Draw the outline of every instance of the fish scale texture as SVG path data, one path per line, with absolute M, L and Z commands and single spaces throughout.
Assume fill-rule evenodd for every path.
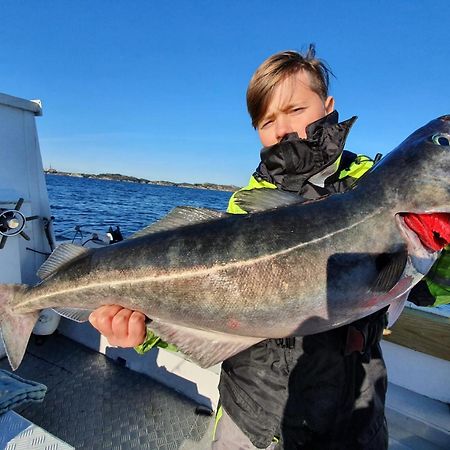
M 51 336 L 41 347 L 31 342 L 28 348 L 26 357 L 16 373 L 22 377 L 35 380 L 47 385 L 48 389 L 44 402 L 38 405 L 30 404 L 15 409 L 19 414 L 78 449 L 103 449 L 122 450 L 126 449 L 177 450 L 186 442 L 197 442 L 204 436 L 212 418 L 195 414 L 195 403 L 145 376 L 131 371 L 114 363 L 103 355 L 92 351 L 62 336 Z M 0 361 L 0 368 L 9 370 L 7 361 L 4 359 Z

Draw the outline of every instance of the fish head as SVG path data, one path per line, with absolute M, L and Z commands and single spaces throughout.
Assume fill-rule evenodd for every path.
M 413 133 L 396 149 L 400 162 L 394 165 L 399 177 L 402 194 L 397 194 L 397 200 L 396 223 L 403 237 L 407 243 L 409 255 L 415 260 L 414 266 L 422 273 L 426 273 L 430 265 L 438 256 L 440 251 L 450 243 L 450 115 L 444 115 L 430 122 Z

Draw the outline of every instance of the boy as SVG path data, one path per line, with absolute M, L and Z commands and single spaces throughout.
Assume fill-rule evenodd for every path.
M 213 449 L 256 448 L 312 449 L 387 449 L 387 431 L 384 413 L 384 404 L 387 385 L 386 372 L 379 344 L 386 321 L 384 310 L 348 326 L 311 336 L 265 341 L 223 362 L 219 388 L 223 410 L 217 425 Z M 245 189 L 273 187 L 297 193 L 307 200 L 327 194 L 344 191 L 374 164 L 369 158 L 343 151 L 345 138 L 355 118 L 339 124 L 334 107 L 334 98 L 328 95 L 329 70 L 321 61 L 315 58 L 314 46 L 310 46 L 309 51 L 304 56 L 296 52 L 281 52 L 267 59 L 256 71 L 250 82 L 247 94 L 248 110 L 264 148 L 261 153 L 261 163 Z M 229 212 L 245 213 L 235 202 L 236 193 L 230 199 Z M 274 435 L 281 438 L 277 446 L 270 443 Z

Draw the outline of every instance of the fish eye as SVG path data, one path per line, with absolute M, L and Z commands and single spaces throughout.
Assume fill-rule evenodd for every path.
M 450 146 L 450 135 L 448 134 L 442 133 L 438 133 L 432 136 L 432 141 L 436 144 L 442 146 Z

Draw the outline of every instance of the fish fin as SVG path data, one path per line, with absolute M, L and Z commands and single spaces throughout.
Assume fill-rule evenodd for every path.
M 410 291 L 407 291 L 407 292 L 403 294 L 392 302 L 389 306 L 387 313 L 388 319 L 388 328 L 390 328 L 397 320 L 404 308 L 407 299 L 409 295 Z
M 407 261 L 407 252 L 402 252 L 387 254 L 383 254 L 378 257 L 376 263 L 378 271 L 378 275 L 370 290 L 373 292 L 388 292 L 395 286 L 400 279 L 404 271 Z
M 301 203 L 305 201 L 304 198 L 296 194 L 278 189 L 266 188 L 259 188 L 257 189 L 237 191 L 234 195 L 234 202 L 245 211 L 251 213 L 282 207 L 297 203 Z
M 166 215 L 163 218 L 140 230 L 128 237 L 128 239 L 132 239 L 159 232 L 171 230 L 180 227 L 197 223 L 205 222 L 223 217 L 227 215 L 226 213 L 216 210 L 204 208 L 199 208 L 187 206 L 181 206 L 175 208 Z
M 14 302 L 14 297 L 24 291 L 26 287 L 22 285 L 0 285 L 0 334 L 4 344 L 6 352 L 11 367 L 14 371 L 18 368 L 24 356 L 31 333 L 38 319 L 39 315 L 38 311 L 22 314 L 14 314 L 10 312 L 10 307 Z
M 178 349 L 201 367 L 207 368 L 219 363 L 228 358 L 263 340 L 263 338 L 234 335 L 219 332 L 189 328 L 182 326 L 159 321 L 160 320 L 153 320 L 148 327 L 164 340 L 172 344 L 176 345 Z
M 61 316 L 69 319 L 79 323 L 87 322 L 91 313 L 93 312 L 93 310 L 76 308 L 53 308 L 54 311 Z
M 58 246 L 48 258 L 41 266 L 37 272 L 37 275 L 43 280 L 47 278 L 56 272 L 62 266 L 67 262 L 75 258 L 85 254 L 91 250 L 84 247 L 77 245 L 69 243 L 63 243 Z

